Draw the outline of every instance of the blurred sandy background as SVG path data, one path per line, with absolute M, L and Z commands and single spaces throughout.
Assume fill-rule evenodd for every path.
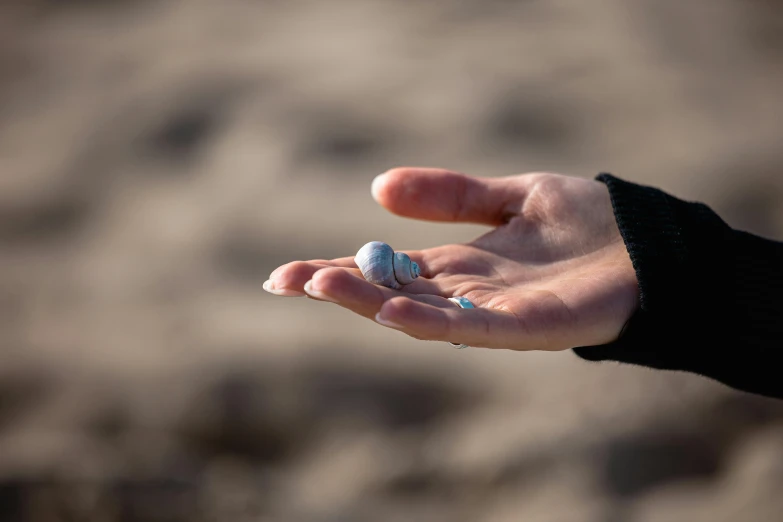
M 402 250 L 470 239 L 480 227 L 421 224 L 390 216 L 370 200 L 370 180 L 396 165 L 442 166 L 488 177 L 542 169 L 589 177 L 603 170 L 711 204 L 734 226 L 783 238 L 783 10 L 776 1 L 704 0 L 475 0 L 419 2 L 398 0 L 16 1 L 0 7 L 0 521 L 293 521 L 775 522 L 783 519 L 783 403 L 733 391 L 697 376 L 579 361 L 574 355 L 453 350 L 443 343 L 417 342 L 330 305 L 267 295 L 260 287 L 272 269 L 288 260 L 352 255 L 366 240 L 386 240 Z

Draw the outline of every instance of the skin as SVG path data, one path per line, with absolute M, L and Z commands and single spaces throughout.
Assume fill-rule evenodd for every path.
M 275 269 L 263 288 L 276 295 L 308 297 L 337 304 L 378 323 L 423 340 L 456 341 L 475 347 L 550 351 L 607 343 L 615 339 L 639 305 L 638 280 L 614 218 L 608 191 L 601 182 L 548 173 L 533 173 L 500 178 L 479 178 L 441 169 L 417 168 L 395 168 L 373 180 L 372 193 L 377 202 L 394 214 L 422 220 L 489 224 L 494 229 L 466 244 L 450 244 L 419 251 L 405 251 L 421 266 L 421 278 L 397 291 L 366 282 L 351 257 L 329 260 L 294 261 Z M 446 298 L 463 295 L 477 307 L 463 310 Z

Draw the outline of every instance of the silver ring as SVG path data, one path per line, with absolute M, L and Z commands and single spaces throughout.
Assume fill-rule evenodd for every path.
M 466 309 L 472 309 L 476 307 L 466 298 L 464 297 L 452 297 L 447 299 L 453 302 L 461 308 Z M 458 349 L 464 349 L 469 347 L 468 345 L 464 344 L 455 343 L 449 342 L 450 345 Z

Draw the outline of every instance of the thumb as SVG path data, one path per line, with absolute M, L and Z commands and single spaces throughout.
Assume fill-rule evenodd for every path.
M 398 215 L 422 220 L 478 223 L 496 226 L 506 222 L 520 211 L 529 184 L 525 176 L 498 178 L 478 178 L 443 169 L 425 168 L 395 168 L 375 178 L 372 184 L 372 194 L 375 200 L 391 212 Z

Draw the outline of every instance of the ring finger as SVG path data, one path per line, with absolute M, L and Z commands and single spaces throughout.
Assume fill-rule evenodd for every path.
M 374 319 L 385 302 L 396 297 L 402 297 L 441 308 L 451 308 L 456 306 L 446 298 L 431 294 L 409 293 L 375 285 L 364 280 L 358 269 L 349 269 L 333 267 L 319 269 L 310 281 L 303 285 L 303 290 L 310 296 L 316 299 L 335 303 L 367 318 Z

